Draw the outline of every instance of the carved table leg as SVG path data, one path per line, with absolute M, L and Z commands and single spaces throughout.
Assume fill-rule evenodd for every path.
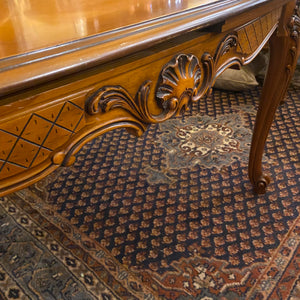
M 263 89 L 256 119 L 251 146 L 249 162 L 249 177 L 254 187 L 255 192 L 261 194 L 265 193 L 267 185 L 269 184 L 270 179 L 262 173 L 262 157 L 266 139 L 274 117 L 277 108 L 279 104 L 283 99 L 295 69 L 299 52 L 299 42 L 300 20 L 298 14 L 294 12 L 295 2 L 291 2 L 283 8 L 282 17 L 277 32 L 274 33 L 270 40 L 270 62 Z

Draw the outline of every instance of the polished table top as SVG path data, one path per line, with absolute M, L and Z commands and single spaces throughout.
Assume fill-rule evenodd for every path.
M 67 42 L 71 40 L 79 39 L 117 29 L 122 28 L 135 24 L 175 13 L 179 11 L 186 10 L 220 1 L 218 0 L 118 0 L 114 0 L 114 5 L 111 5 L 112 0 L 49 0 L 45 1 L 35 0 L 1 0 L 0 5 L 1 9 L 0 14 L 0 56 L 2 58 Z
M 192 30 L 200 30 L 215 24 L 224 22 L 231 16 L 238 16 L 242 13 L 252 8 L 256 8 L 267 3 L 272 3 L 272 0 L 130 0 L 126 1 L 122 0 L 57 0 L 40 1 L 36 0 L 0 0 L 0 103 L 3 103 L 2 96 L 63 76 L 102 64 L 150 47 L 161 42 Z M 287 0 L 277 0 L 278 6 Z

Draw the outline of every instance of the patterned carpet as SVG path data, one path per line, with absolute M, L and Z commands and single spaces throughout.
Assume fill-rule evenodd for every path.
M 73 166 L 59 171 L 31 187 L 1 199 L 0 204 L 0 299 L 190 299 L 300 299 L 300 171 L 299 155 L 300 135 L 300 87 L 295 80 L 289 89 L 286 103 L 279 108 L 268 139 L 264 159 L 264 169 L 273 178 L 266 195 L 254 196 L 247 175 L 247 161 L 260 87 L 253 90 L 236 93 L 217 90 L 208 98 L 193 106 L 185 116 L 173 119 L 160 125 L 154 125 L 140 138 L 133 138 L 124 129 L 110 132 L 86 145 L 80 152 Z

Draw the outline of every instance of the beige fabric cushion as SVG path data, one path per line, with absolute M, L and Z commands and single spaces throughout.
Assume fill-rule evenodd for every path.
M 265 73 L 268 62 L 268 54 L 261 51 L 257 56 L 249 65 L 243 66 L 240 70 L 232 69 L 228 69 L 223 72 L 217 79 L 214 86 L 215 87 L 220 89 L 236 91 L 240 91 L 254 88 L 256 86 L 259 84 L 255 77 L 257 76 L 264 78 Z
M 227 90 L 238 91 L 244 90 L 251 89 L 257 86 L 259 84 L 258 83 L 253 72 L 249 66 L 245 66 L 240 69 L 241 70 L 232 69 L 228 69 L 223 72 L 217 79 L 214 86 L 215 88 Z

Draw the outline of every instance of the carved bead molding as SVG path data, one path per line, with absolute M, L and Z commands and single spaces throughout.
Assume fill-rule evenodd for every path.
M 201 62 L 194 54 L 180 54 L 176 56 L 163 67 L 160 73 L 153 96 L 151 92 L 152 81 L 148 80 L 141 84 L 134 98 L 131 96 L 126 89 L 120 86 L 105 86 L 97 90 L 87 98 L 85 110 L 88 115 L 93 115 L 104 114 L 115 109 L 121 109 L 128 112 L 144 124 L 163 122 L 168 119 L 185 111 L 191 103 L 199 100 L 211 87 L 218 73 L 228 66 L 234 64 L 243 65 L 243 60 L 242 55 L 236 53 L 238 35 L 234 33 L 227 36 L 220 44 L 213 58 L 208 52 L 202 55 Z M 224 60 L 226 63 L 220 63 L 223 56 L 231 50 L 230 59 Z
M 294 14 L 291 19 L 289 25 L 289 26 L 291 33 L 291 37 L 296 40 L 300 39 L 299 38 L 300 32 L 300 1 L 297 1 L 297 3 Z
M 288 27 L 290 31 L 290 35 L 292 43 L 290 50 L 291 58 L 289 63 L 287 66 L 287 71 L 291 77 L 293 68 L 293 64 L 296 64 L 298 57 L 300 49 L 299 49 L 300 29 L 300 1 L 297 1 L 296 8 L 295 6 L 294 14 L 291 18 L 289 22 Z

